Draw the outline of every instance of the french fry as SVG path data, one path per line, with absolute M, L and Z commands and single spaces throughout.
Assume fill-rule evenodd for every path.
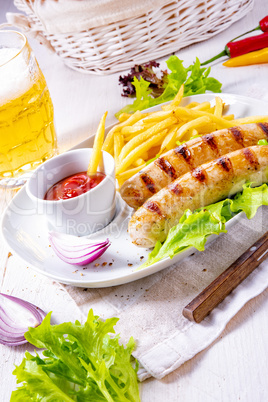
M 102 149 L 103 150 L 107 152 L 109 152 L 113 147 L 114 138 L 114 134 L 117 130 L 118 132 L 118 126 L 114 126 L 108 133 L 106 136 Z
M 141 157 L 142 159 L 147 160 L 149 159 L 148 151 L 147 151 L 145 152 L 141 155 Z
M 135 113 L 131 115 L 128 119 L 123 122 L 118 124 L 111 129 L 108 133 L 105 139 L 102 150 L 109 152 L 107 151 L 113 146 L 114 136 L 115 131 L 119 130 L 124 126 L 133 124 L 142 118 L 143 118 L 143 114 L 139 111 L 136 111 Z
M 100 121 L 95 137 L 93 146 L 93 150 L 91 155 L 88 167 L 87 172 L 88 175 L 95 174 L 97 171 L 98 167 L 101 162 L 102 156 L 102 148 L 104 140 L 105 130 L 105 122 L 107 114 L 107 112 L 105 112 Z
M 225 120 L 223 117 L 218 117 L 210 113 L 203 111 L 196 110 L 190 109 L 191 110 L 182 107 L 178 107 L 177 109 L 176 107 L 175 113 L 178 118 L 182 118 L 184 115 L 184 118 L 189 120 L 192 119 L 205 116 L 211 118 L 211 121 L 215 122 L 217 124 L 218 128 L 229 128 L 233 126 L 234 124 L 230 121 Z
M 111 146 L 106 152 L 110 153 L 113 157 L 114 155 L 114 145 L 112 142 Z
M 219 97 L 215 97 L 215 108 L 214 115 L 217 117 L 222 117 L 223 106 L 223 102 L 221 98 Z
M 183 97 L 184 91 L 184 84 L 182 84 L 174 99 L 173 99 L 171 103 L 167 105 L 163 105 L 162 108 L 165 111 L 173 110 L 174 108 L 180 104 Z
M 199 131 L 195 128 L 192 129 L 187 132 L 189 133 L 186 133 L 183 137 L 183 141 L 187 141 L 191 139 L 200 135 Z
M 172 116 L 173 112 L 173 110 L 167 110 L 169 111 L 165 111 L 153 112 L 146 117 L 145 117 L 143 121 L 146 123 L 153 123 L 161 121 L 168 117 Z
M 146 163 L 143 163 L 143 164 L 133 168 L 126 170 L 122 173 L 120 173 L 117 175 L 118 179 L 122 179 L 126 180 L 131 177 L 135 174 L 137 173 L 146 166 Z
M 178 126 L 172 126 L 166 136 L 163 140 L 160 150 L 160 154 L 161 154 L 173 148 L 176 144 L 176 136 L 178 127 L 181 127 L 177 125 Z
M 145 164 L 145 160 L 143 158 L 139 158 L 132 164 L 136 167 L 137 167 L 141 166 Z
M 234 114 L 230 114 L 232 115 L 227 115 L 221 116 L 226 120 L 234 120 Z
M 116 131 L 114 135 L 114 155 L 115 163 L 117 164 L 119 161 L 119 156 L 122 149 L 124 145 L 124 138 L 122 134 L 118 131 Z
M 216 123 L 211 122 L 209 123 L 208 123 L 203 126 L 198 127 L 198 131 L 199 135 L 207 134 L 213 132 L 217 130 L 217 126 Z
M 206 110 L 203 111 L 206 111 L 207 113 L 214 114 L 215 112 L 215 107 L 216 106 L 212 107 Z
M 140 134 L 130 140 L 123 148 L 120 154 L 119 159 L 119 163 L 120 163 L 128 156 L 130 152 L 143 143 L 151 137 L 154 136 L 161 131 L 175 123 L 177 121 L 175 117 L 169 117 L 163 121 L 157 123 L 152 127 Z
M 210 117 L 206 116 L 202 116 L 195 119 L 186 123 L 180 127 L 176 134 L 176 140 L 178 140 L 182 139 L 183 135 L 188 132 L 188 131 L 210 122 Z
M 126 113 L 121 113 L 118 118 L 119 122 L 123 122 L 127 120 L 131 115 L 132 114 Z
M 154 135 L 146 141 L 137 146 L 137 147 L 127 154 L 127 156 L 121 160 L 121 164 L 117 167 L 116 174 L 122 173 L 124 171 L 137 159 L 137 157 L 147 151 L 156 144 L 159 140 L 160 139 L 164 137 L 167 131 L 167 129 L 165 129 L 161 131 Z
M 147 123 L 147 124 L 142 120 L 143 121 L 137 123 L 132 126 L 126 126 L 121 129 L 121 133 L 125 136 L 126 139 L 126 141 L 128 137 L 132 138 L 139 133 L 140 133 L 151 127 L 155 124 L 155 122 Z
M 189 104 L 185 106 L 185 108 L 190 109 L 199 105 L 199 103 L 197 102 L 193 102 L 189 103 Z
M 232 120 L 232 126 L 234 126 L 242 124 L 246 124 L 262 122 L 267 122 L 268 120 L 268 116 L 251 116 L 249 117 L 248 117 Z
M 192 110 L 202 110 L 206 111 L 210 110 L 211 107 L 210 102 L 205 102 L 198 104 L 199 105 L 193 107 Z
M 196 128 L 193 128 L 191 134 L 190 132 L 191 136 L 191 137 L 195 137 L 198 136 L 199 133 Z

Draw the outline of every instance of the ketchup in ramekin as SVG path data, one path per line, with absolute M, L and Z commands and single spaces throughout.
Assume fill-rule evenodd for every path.
M 67 177 L 54 184 L 53 186 L 49 188 L 45 195 L 44 200 L 64 200 L 76 197 L 82 194 L 87 192 L 95 187 L 105 178 L 105 174 L 98 172 L 95 174 L 90 176 L 85 172 L 80 172 L 73 175 Z

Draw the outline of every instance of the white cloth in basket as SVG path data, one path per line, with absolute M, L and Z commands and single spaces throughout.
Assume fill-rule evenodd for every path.
M 171 0 L 124 0 L 122 3 L 122 0 L 31 0 L 28 5 L 41 22 L 46 32 L 50 34 L 80 32 L 91 28 L 109 24 L 115 22 L 145 14 L 149 11 L 159 8 L 168 4 Z

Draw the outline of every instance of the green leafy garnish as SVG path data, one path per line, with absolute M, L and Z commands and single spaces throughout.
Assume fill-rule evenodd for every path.
M 187 139 L 183 141 L 176 141 L 176 145 L 180 146 L 181 145 L 187 142 L 188 140 L 189 142 L 189 139 Z M 200 134 L 198 134 L 191 136 L 190 139 L 191 140 L 195 139 L 196 138 L 200 137 Z
M 243 191 L 239 193 L 232 199 L 226 199 L 197 210 L 193 212 L 189 210 L 185 211 L 178 224 L 170 229 L 167 237 L 164 243 L 157 242 L 154 249 L 149 255 L 147 261 L 138 268 L 141 269 L 153 264 L 167 257 L 172 258 L 189 247 L 193 247 L 200 251 L 204 250 L 207 237 L 212 234 L 219 234 L 226 231 L 225 227 L 225 223 L 240 212 L 243 211 L 249 219 L 253 218 L 256 213 L 258 208 L 262 205 L 268 205 L 268 188 L 267 184 L 257 187 L 251 187 L 250 183 L 243 185 Z
M 112 318 L 102 321 L 90 309 L 86 323 L 82 326 L 78 320 L 74 323 L 68 322 L 57 325 L 50 325 L 51 312 L 46 316 L 41 325 L 26 332 L 25 337 L 28 341 L 38 348 L 45 348 L 42 356 L 25 353 L 25 357 L 20 365 L 16 367 L 13 373 L 17 376 L 17 383 L 21 383 L 18 389 L 12 392 L 11 402 L 16 401 L 95 401 L 124 402 L 131 401 L 135 402 L 140 401 L 137 378 L 137 362 L 134 368 L 131 354 L 136 344 L 131 337 L 126 347 L 119 345 L 119 335 L 112 337 L 108 333 L 114 333 L 114 326 L 119 318 Z
M 268 145 L 268 141 L 266 139 L 262 139 L 258 141 L 257 145 Z
M 221 92 L 221 88 L 222 84 L 214 78 L 209 76 L 211 68 L 201 68 L 199 59 L 197 57 L 195 63 L 186 68 L 183 65 L 183 61 L 173 54 L 166 62 L 167 66 L 171 73 L 163 75 L 164 80 L 161 84 L 162 95 L 155 97 L 151 96 L 153 91 L 151 81 L 145 80 L 141 74 L 138 79 L 134 74 L 132 84 L 135 89 L 135 94 L 136 98 L 133 103 L 122 108 L 116 115 L 117 118 L 122 113 L 133 113 L 138 110 L 142 110 L 172 100 L 179 90 L 182 84 L 184 84 L 184 96 L 189 96 L 197 94 L 202 94 L 207 91 L 216 92 Z M 152 75 L 150 67 L 150 76 Z
M 151 159 L 146 162 L 146 167 L 148 165 L 160 157 L 160 154 L 158 154 L 153 158 Z

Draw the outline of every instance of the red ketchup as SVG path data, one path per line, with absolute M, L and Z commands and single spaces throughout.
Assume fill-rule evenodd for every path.
M 98 172 L 92 176 L 88 176 L 86 172 L 81 172 L 76 174 L 72 175 L 61 180 L 52 186 L 46 193 L 44 199 L 47 200 L 59 200 L 63 199 L 64 200 L 76 197 L 82 194 L 87 192 L 91 189 L 95 187 L 105 178 L 105 174 Z

